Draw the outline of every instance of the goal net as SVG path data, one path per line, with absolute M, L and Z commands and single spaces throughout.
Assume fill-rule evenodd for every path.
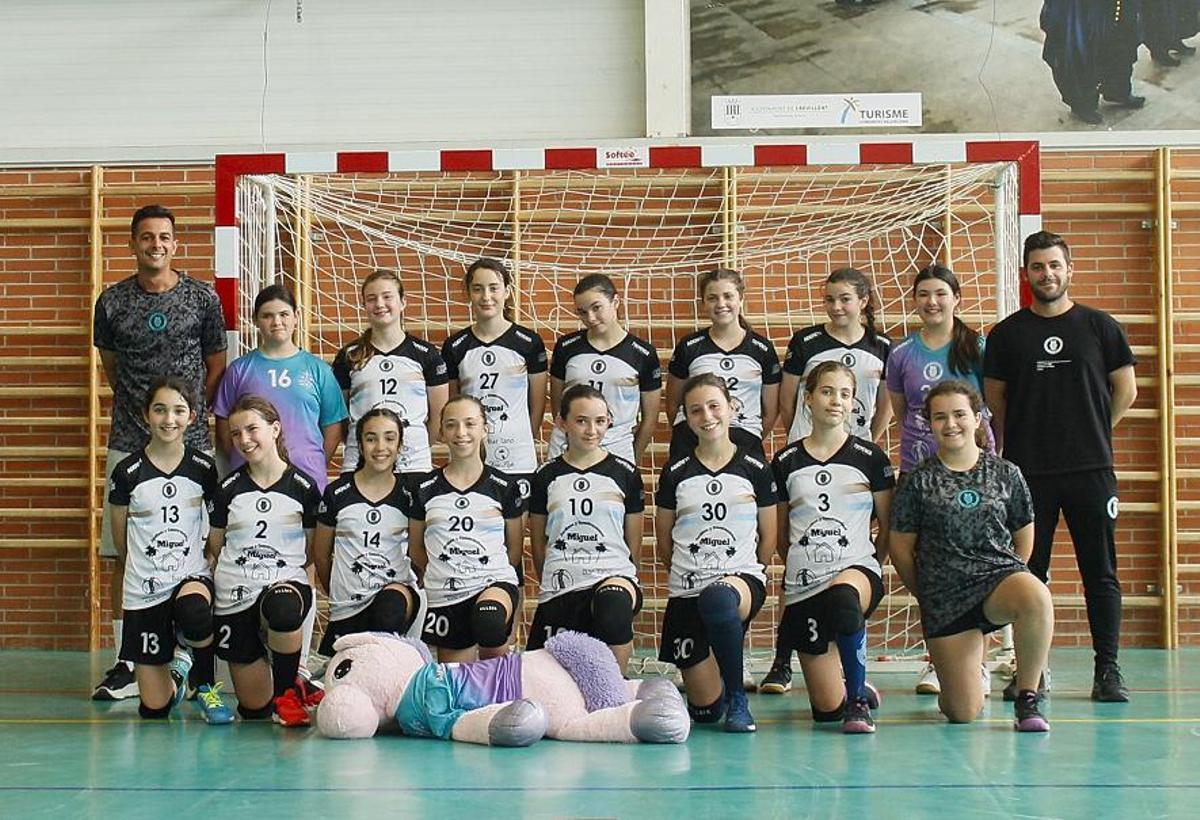
M 245 350 L 256 345 L 250 307 L 258 289 L 279 279 L 292 287 L 301 305 L 301 345 L 328 360 L 363 329 L 359 283 L 377 267 L 397 270 L 407 292 L 406 331 L 436 344 L 470 322 L 462 280 L 466 266 L 481 255 L 505 259 L 516 278 L 518 321 L 539 331 L 551 350 L 557 337 L 578 328 L 570 292 L 578 278 L 597 271 L 612 276 L 623 296 L 623 317 L 630 331 L 651 341 L 665 364 L 678 338 L 704 324 L 695 289 L 696 274 L 721 265 L 741 270 L 746 286 L 744 308 L 749 324 L 775 342 L 781 357 L 794 330 L 823 321 L 823 282 L 832 269 L 853 265 L 872 276 L 878 297 L 877 322 L 896 341 L 915 328 L 909 293 L 914 272 L 934 261 L 950 266 L 962 284 L 961 316 L 974 327 L 988 326 L 1017 306 L 1019 251 L 1017 168 L 1014 162 L 940 164 L 545 171 L 286 174 L 241 176 L 237 183 L 239 338 Z M 923 652 L 916 607 L 889 572 L 889 595 L 871 621 L 872 657 L 912 658 Z M 637 624 L 637 655 L 654 656 L 665 599 L 666 571 L 653 557 L 649 511 L 641 572 L 647 602 Z M 757 668 L 768 664 L 777 620 L 777 563 L 767 604 L 751 629 L 751 655 Z M 666 455 L 670 424 L 660 417 L 659 434 L 642 464 L 650 499 Z M 528 570 L 527 607 L 536 599 L 536 581 Z M 784 444 L 778 428 L 766 445 L 769 454 Z

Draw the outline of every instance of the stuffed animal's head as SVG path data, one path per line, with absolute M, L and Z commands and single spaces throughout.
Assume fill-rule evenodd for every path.
M 427 649 L 419 642 L 390 634 L 358 633 L 340 638 L 334 645 L 335 654 L 326 667 L 325 680 L 325 694 L 317 713 L 317 726 L 323 735 L 333 738 L 363 738 L 373 736 L 381 725 L 391 719 L 413 674 L 432 660 Z

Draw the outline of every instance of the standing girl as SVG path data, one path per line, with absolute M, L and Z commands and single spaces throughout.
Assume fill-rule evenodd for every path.
M 777 648 L 789 655 L 798 650 L 814 719 L 819 722 L 841 720 L 845 733 L 869 733 L 875 730 L 866 682 L 866 621 L 884 595 L 881 564 L 887 554 L 889 511 L 894 480 L 888 456 L 874 443 L 849 435 L 845 423 L 854 403 L 855 383 L 853 372 L 839 361 L 824 361 L 809 371 L 805 381 L 804 400 L 812 425 L 809 435 L 777 454 L 772 465 L 779 494 L 780 553 L 785 563 L 783 586 L 785 608 L 779 624 Z M 879 538 L 871 542 L 871 518 L 879 520 Z M 836 643 L 837 657 L 828 653 L 829 643 Z
M 516 567 L 522 559 L 524 503 L 515 481 L 485 464 L 483 454 L 486 423 L 484 410 L 478 399 L 460 394 L 446 403 L 441 413 L 441 435 L 450 450 L 447 466 L 435 470 L 412 489 L 409 544 L 410 557 L 426 589 L 429 608 L 423 628 L 422 640 L 438 649 L 438 659 L 446 663 L 505 655 L 519 599 Z
M 588 633 L 608 644 L 624 670 L 632 651 L 633 621 L 643 602 L 637 576 L 643 531 L 644 487 L 640 473 L 633 464 L 606 451 L 601 443 L 612 419 L 602 393 L 586 384 L 577 384 L 564 391 L 557 421 L 568 441 L 566 453 L 541 467 L 534 478 L 530 502 L 530 541 L 534 566 L 540 578 L 541 590 L 526 649 L 539 649 L 555 633 L 567 629 Z
M 330 598 L 330 621 L 321 642 L 320 653 L 332 658 L 336 640 L 343 635 L 369 631 L 404 634 L 416 618 L 419 602 L 416 579 L 408 555 L 408 495 L 394 471 L 404 428 L 398 416 L 388 408 L 379 407 L 365 413 L 356 427 L 359 462 L 355 472 L 342 475 L 327 487 L 318 515 L 314 546 L 315 571 Z
M 304 623 L 314 601 L 307 574 L 316 513 L 321 498 L 314 479 L 289 463 L 278 412 L 268 401 L 255 396 L 244 396 L 232 406 L 228 419 L 230 437 L 245 463 L 222 481 L 211 504 L 208 548 L 215 561 L 217 656 L 228 662 L 243 719 L 273 718 L 287 727 L 309 724 L 309 710 L 320 699 L 298 676 Z
M 649 343 L 627 332 L 618 320 L 619 296 L 610 278 L 602 274 L 592 274 L 580 280 L 574 289 L 575 307 L 584 329 L 560 338 L 553 352 L 550 369 L 550 399 L 552 407 L 558 407 L 565 389 L 579 383 L 589 384 L 603 394 L 612 415 L 612 423 L 602 443 L 606 450 L 637 465 L 652 437 L 656 426 L 662 383 L 658 354 Z M 565 434 L 556 426 L 551 435 L 549 453 L 552 458 L 562 454 L 567 446 Z
M 181 702 L 187 689 L 187 668 L 171 661 L 179 632 L 195 656 L 194 679 L 198 685 L 198 703 L 209 724 L 229 723 L 234 719 L 215 682 L 212 609 L 213 589 L 212 575 L 204 555 L 205 504 L 211 500 L 218 484 L 215 465 L 209 455 L 184 444 L 185 432 L 196 416 L 196 399 L 187 383 L 175 377 L 158 377 L 149 386 L 143 413 L 151 436 L 148 446 L 119 462 L 112 474 L 109 495 L 113 543 L 124 570 L 123 592 L 124 608 L 120 659 L 134 663 L 140 698 L 139 712 L 143 718 L 166 718 L 171 708 Z
M 756 729 L 743 686 L 743 647 L 745 631 L 765 600 L 765 565 L 776 545 L 776 489 L 769 467 L 756 456 L 734 444 L 730 438 L 733 409 L 729 391 L 720 377 L 707 373 L 686 380 L 681 394 L 686 420 L 699 441 L 693 453 L 669 464 L 662 472 L 657 488 L 655 528 L 659 559 L 669 568 L 668 603 L 664 613 L 659 658 L 681 669 L 692 718 L 701 723 L 715 722 L 725 713 L 725 731 L 750 733 Z
M 511 275 L 503 263 L 495 259 L 481 258 L 468 267 L 464 281 L 471 307 L 473 324 L 448 338 L 442 347 L 452 394 L 461 393 L 479 399 L 487 414 L 487 435 L 485 446 L 489 465 L 516 478 L 525 495 L 537 462 L 535 442 L 542 423 L 545 408 L 547 375 L 547 356 L 543 341 L 536 332 L 513 322 Z
M 735 412 L 731 429 L 731 438 L 735 444 L 762 455 L 764 439 L 774 427 L 777 415 L 781 366 L 773 344 L 765 337 L 752 331 L 742 315 L 744 287 L 741 275 L 733 270 L 719 268 L 700 276 L 698 286 L 701 300 L 711 320 L 711 326 L 688 335 L 679 341 L 669 363 L 666 396 L 667 417 L 673 421 L 669 460 L 673 461 L 694 449 L 698 440 L 687 425 L 681 403 L 681 389 L 686 378 L 703 373 L 714 373 L 724 380 L 734 400 Z
M 338 351 L 333 364 L 333 371 L 348 403 L 350 428 L 343 458 L 343 471 L 352 471 L 358 463 L 356 425 L 366 412 L 380 405 L 395 411 L 405 425 L 402 448 L 397 463 L 397 471 L 407 474 L 428 472 L 432 467 L 430 446 L 436 435 L 437 421 L 448 396 L 446 364 L 434 346 L 405 332 L 401 324 L 406 304 L 403 286 L 395 273 L 389 270 L 376 270 L 363 281 L 361 293 L 369 327 L 356 339 Z

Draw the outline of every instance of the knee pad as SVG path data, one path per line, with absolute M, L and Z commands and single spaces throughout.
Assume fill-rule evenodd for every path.
M 706 624 L 724 623 L 731 620 L 740 622 L 738 615 L 738 606 L 740 602 L 740 596 L 737 590 L 729 584 L 719 581 L 703 589 L 697 598 L 697 611 L 702 621 Z
M 720 720 L 724 713 L 726 704 L 724 694 L 715 701 L 707 706 L 697 706 L 688 701 L 687 706 L 688 712 L 693 721 L 699 724 L 703 724 L 714 723 Z
M 833 710 L 827 711 L 820 710 L 814 707 L 811 709 L 814 723 L 822 723 L 839 722 L 843 720 L 845 705 L 844 699 L 843 703 Z
M 477 644 L 481 647 L 492 648 L 503 646 L 508 641 L 509 625 L 502 603 L 492 600 L 478 601 L 470 615 L 470 625 Z
M 260 611 L 267 622 L 270 630 L 278 633 L 294 632 L 302 627 L 306 613 L 302 596 L 297 589 L 288 584 L 278 584 L 267 589 L 262 600 Z
M 192 593 L 176 597 L 173 606 L 173 614 L 174 622 L 188 642 L 195 643 L 201 642 L 211 637 L 213 633 L 213 615 L 211 602 L 199 594 Z
M 264 706 L 257 708 L 249 708 L 240 703 L 237 706 L 237 711 L 243 720 L 262 720 L 269 719 L 273 713 L 273 703 L 269 701 Z
M 865 621 L 861 609 L 858 591 L 852 586 L 848 584 L 834 584 L 824 592 L 828 622 L 835 632 L 840 635 L 852 635 L 865 627 Z
M 628 590 L 618 585 L 601 586 L 593 595 L 591 607 L 593 636 L 609 645 L 621 645 L 630 642 L 633 636 L 634 599 Z
M 386 588 L 379 591 L 375 596 L 369 611 L 370 626 L 373 631 L 403 634 L 409 627 L 415 614 L 409 612 L 407 601 L 403 593 L 395 589 Z

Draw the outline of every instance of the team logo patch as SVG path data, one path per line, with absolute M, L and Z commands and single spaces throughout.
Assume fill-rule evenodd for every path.
M 1119 508 L 1119 501 L 1118 497 L 1114 495 L 1107 501 L 1106 508 L 1107 513 L 1110 518 L 1115 520 L 1118 516 Z
M 573 583 L 573 575 L 565 568 L 559 568 L 552 573 L 551 578 L 551 587 L 556 590 L 561 590 L 569 588 Z
M 490 350 L 483 352 L 481 357 L 481 361 L 484 366 L 493 366 L 496 362 L 496 356 L 494 352 Z
M 469 500 L 465 497 L 461 497 L 456 498 L 454 502 L 454 506 L 458 509 L 466 509 L 469 505 Z
M 167 327 L 169 322 L 166 314 L 157 310 L 147 318 L 147 325 L 150 330 L 154 332 L 163 332 Z
M 530 482 L 525 479 L 519 479 L 517 482 L 517 488 L 522 498 L 526 498 L 530 495 L 531 487 Z
M 591 364 L 590 369 L 595 374 L 603 374 L 606 370 L 606 363 L 601 359 L 596 359 Z
M 924 378 L 929 381 L 936 381 L 941 379 L 943 374 L 943 369 L 941 364 L 937 362 L 931 362 L 926 364 L 923 370 Z
M 166 498 L 174 498 L 177 493 L 177 487 L 172 483 L 168 482 L 162 486 L 162 496 Z
M 820 470 L 815 477 L 815 483 L 820 486 L 826 486 L 830 484 L 832 480 L 832 474 L 826 470 Z
M 841 356 L 841 360 L 842 364 L 849 368 L 853 369 L 856 364 L 856 356 L 851 352 L 847 352 Z
M 709 495 L 714 496 L 721 494 L 723 486 L 720 480 L 714 479 L 707 483 L 706 487 L 706 491 Z
M 497 448 L 495 453 L 497 461 L 504 463 L 504 462 L 508 462 L 510 453 L 507 447 L 502 446 Z
M 383 358 L 379 364 L 379 368 L 381 372 L 391 372 L 394 368 L 394 364 L 391 360 L 387 358 Z
M 590 483 L 586 477 L 580 477 L 575 480 L 573 484 L 573 489 L 577 492 L 582 493 L 588 491 L 590 488 Z
M 270 511 L 272 507 L 272 503 L 270 499 L 265 497 L 261 497 L 256 502 L 255 507 L 258 512 L 262 513 L 266 513 Z
M 371 525 L 376 525 L 380 523 L 381 519 L 381 514 L 379 510 L 375 509 L 371 509 L 367 511 L 365 518 L 367 523 Z
M 1060 353 L 1064 346 L 1063 340 L 1057 336 L 1051 336 L 1046 338 L 1043 344 L 1043 347 L 1046 353 L 1050 355 L 1056 355 Z
M 957 495 L 957 503 L 964 509 L 970 510 L 978 507 L 981 501 L 981 496 L 979 492 L 971 489 L 963 489 Z
M 735 362 L 729 358 L 724 358 L 720 360 L 719 365 L 720 369 L 724 370 L 729 371 L 733 370 L 735 366 Z

